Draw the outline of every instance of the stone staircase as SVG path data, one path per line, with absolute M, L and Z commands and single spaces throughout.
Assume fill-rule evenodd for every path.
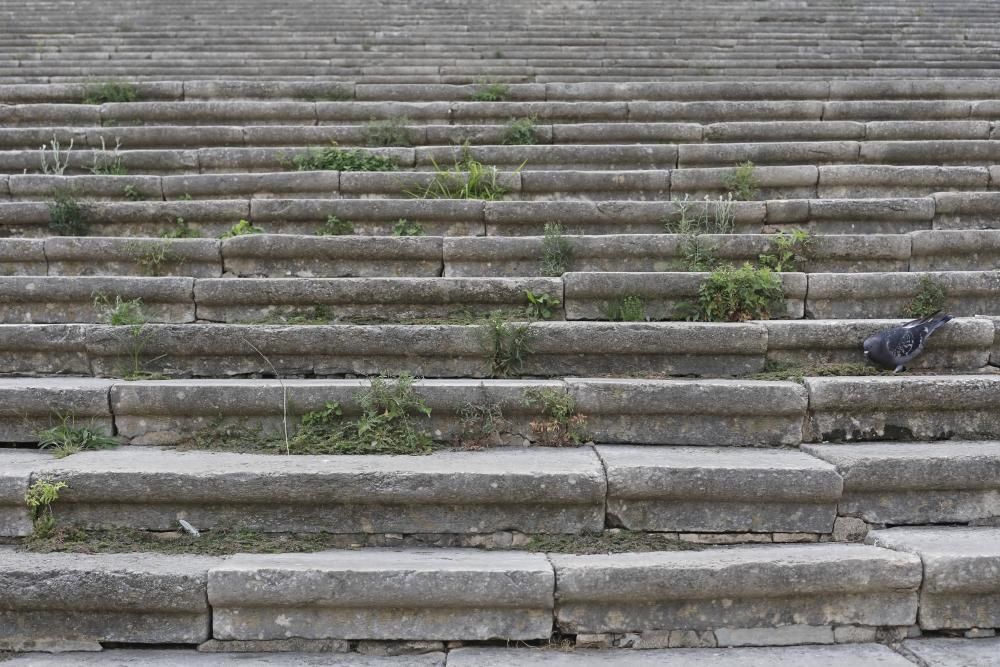
M 348 3 L 338 12 L 314 3 L 226 5 L 131 3 L 110 20 L 115 3 L 0 2 L 0 529 L 0 658 L 19 664 L 637 665 L 1000 665 L 1000 208 L 1000 97 L 992 7 L 977 2 L 732 2 L 673 7 L 665 3 Z M 772 265 L 782 303 L 731 321 L 687 321 L 716 263 Z M 903 320 L 936 289 L 954 316 L 904 374 L 875 374 L 860 352 L 864 337 Z

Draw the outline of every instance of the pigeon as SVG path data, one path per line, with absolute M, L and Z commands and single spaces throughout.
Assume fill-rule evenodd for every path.
M 895 373 L 905 370 L 906 365 L 922 353 L 928 338 L 940 327 L 952 319 L 952 316 L 936 311 L 935 313 L 877 333 L 867 338 L 863 344 L 865 358 L 881 367 L 894 369 Z

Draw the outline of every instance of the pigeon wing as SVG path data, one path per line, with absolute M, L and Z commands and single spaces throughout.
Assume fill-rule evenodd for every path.
M 926 332 L 925 328 L 898 328 L 890 332 L 887 341 L 887 346 L 894 359 L 899 363 L 903 363 L 911 359 L 922 351 L 926 336 Z

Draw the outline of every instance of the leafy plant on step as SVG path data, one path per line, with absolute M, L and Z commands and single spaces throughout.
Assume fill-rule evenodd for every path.
M 145 276 L 162 276 L 164 265 L 170 263 L 180 263 L 183 259 L 174 252 L 169 242 L 156 241 L 142 242 L 133 241 L 126 244 L 126 251 Z
M 161 238 L 173 239 L 186 238 L 200 238 L 201 234 L 195 229 L 191 227 L 184 218 L 177 217 L 171 228 L 161 233 Z
M 529 117 L 525 118 L 512 119 L 505 125 L 500 138 L 500 145 L 534 145 L 538 143 L 536 131 L 536 122 L 534 117 Z
M 773 236 L 774 242 L 774 249 L 772 253 L 758 255 L 758 265 L 776 272 L 800 271 L 813 255 L 813 244 L 811 236 L 805 231 L 797 229 L 790 232 L 782 232 Z
M 481 84 L 479 89 L 476 90 L 471 97 L 471 101 L 484 102 L 495 102 L 504 101 L 508 99 L 510 95 L 510 86 L 506 84 L 493 82 L 495 83 L 485 83 Z
M 491 377 L 507 377 L 520 373 L 526 358 L 531 352 L 530 346 L 532 334 L 528 323 L 511 323 L 501 311 L 493 312 L 483 329 L 484 335 L 484 344 L 490 354 L 491 362 Z
M 930 275 L 925 274 L 920 277 L 917 293 L 903 311 L 906 316 L 914 318 L 925 317 L 944 309 L 947 298 L 947 292 L 943 285 L 936 280 Z
M 689 234 L 684 236 L 680 246 L 681 260 L 686 271 L 696 272 L 713 271 L 720 263 L 714 252 L 714 246 L 696 234 Z
M 135 87 L 131 84 L 125 82 L 111 81 L 87 86 L 85 90 L 84 104 L 97 105 L 108 103 L 124 103 L 133 102 L 138 99 L 138 93 Z
M 783 306 L 784 298 L 780 276 L 766 268 L 757 268 L 748 263 L 738 269 L 727 265 L 715 270 L 708 276 L 699 289 L 698 298 L 696 304 L 683 304 L 677 309 L 687 320 L 702 321 L 743 321 L 757 319 L 768 319 Z
M 530 424 L 534 437 L 538 444 L 545 446 L 561 446 L 578 445 L 588 440 L 586 429 L 587 417 L 576 412 L 576 403 L 574 397 L 560 388 L 550 387 L 531 387 L 523 391 L 524 406 L 539 410 L 541 416 Z
M 643 300 L 638 295 L 627 295 L 605 305 L 605 314 L 608 320 L 630 322 L 646 321 L 647 317 Z
M 672 215 L 665 216 L 662 220 L 667 233 L 690 235 L 691 234 L 729 234 L 733 232 L 735 227 L 735 204 L 732 194 L 712 200 L 707 195 L 701 200 L 693 200 L 687 194 L 681 199 L 675 199 L 671 202 L 675 211 Z
M 470 148 L 466 143 L 462 150 L 462 158 L 455 163 L 453 167 L 444 168 L 432 161 L 434 169 L 433 179 L 422 192 L 407 192 L 410 196 L 427 199 L 500 200 L 509 192 L 500 182 L 500 173 L 497 167 L 484 165 L 472 158 Z M 525 164 L 522 164 L 514 173 L 519 173 Z
M 361 149 L 346 150 L 339 148 L 336 144 L 323 148 L 313 148 L 304 153 L 293 156 L 290 161 L 283 161 L 284 165 L 292 167 L 300 171 L 320 171 L 324 170 L 339 171 L 374 172 L 395 171 L 398 167 L 393 158 Z
M 25 502 L 32 520 L 35 538 L 45 538 L 53 532 L 56 522 L 51 506 L 58 500 L 60 491 L 68 487 L 65 482 L 40 479 L 32 483 L 25 494 Z
M 755 199 L 759 192 L 759 184 L 755 172 L 755 164 L 751 161 L 747 161 L 737 165 L 733 173 L 729 174 L 724 181 L 725 186 L 735 200 L 748 201 Z
M 145 201 L 146 197 L 133 185 L 126 185 L 124 188 L 124 195 L 126 200 L 136 202 L 141 201 Z
M 116 369 L 116 374 L 127 380 L 154 379 L 162 376 L 148 372 L 143 369 L 142 355 L 146 345 L 153 332 L 145 330 L 148 320 L 141 298 L 126 300 L 116 295 L 113 301 L 104 295 L 96 295 L 94 304 L 99 316 L 99 320 L 114 327 L 123 327 L 124 331 L 123 339 L 128 347 L 129 366 Z M 166 355 L 162 355 L 150 361 L 156 361 Z
M 102 450 L 116 447 L 120 444 L 117 439 L 103 434 L 100 430 L 96 428 L 93 421 L 88 425 L 77 425 L 73 414 L 63 415 L 57 415 L 60 423 L 37 433 L 38 445 L 40 449 L 50 450 L 56 458 L 60 458 L 83 451 Z
M 411 145 L 407 128 L 407 117 L 382 120 L 372 120 L 367 124 L 365 132 L 367 145 L 373 147 L 406 147 Z
M 425 231 L 419 222 L 412 221 L 405 219 L 399 219 L 394 225 L 392 231 L 392 235 L 396 237 L 411 236 L 423 236 Z
M 49 219 L 49 228 L 59 236 L 86 236 L 89 231 L 89 225 L 87 219 L 89 212 L 88 207 L 79 201 L 72 191 L 60 190 L 55 193 L 53 201 L 48 203 Z
M 546 223 L 543 230 L 542 253 L 542 272 L 544 276 L 556 277 L 560 276 L 568 270 L 572 260 L 573 250 L 569 240 L 565 238 L 562 226 L 557 223 Z
M 101 136 L 101 150 L 94 153 L 92 166 L 88 170 L 94 175 L 119 176 L 127 175 L 127 169 L 123 162 L 123 157 L 120 153 L 121 142 L 116 137 L 116 143 L 115 148 L 109 151 L 106 146 L 104 138 Z
M 49 175 L 62 176 L 69 165 L 70 156 L 74 143 L 74 139 L 70 138 L 70 144 L 63 153 L 61 145 L 56 135 L 54 133 L 52 139 L 49 144 L 49 149 L 43 144 L 39 149 L 40 157 L 40 170 L 42 174 Z M 51 149 L 51 157 L 48 156 L 47 151 Z
M 241 219 L 227 231 L 220 235 L 219 239 L 226 239 L 240 236 L 249 235 L 261 234 L 265 233 L 263 229 L 255 226 L 250 222 L 244 219 Z
M 525 290 L 525 295 L 528 302 L 525 313 L 529 318 L 546 320 L 551 318 L 555 313 L 557 308 L 561 305 L 561 301 L 555 297 L 545 293 L 537 294 L 530 290 Z
M 467 402 L 459 407 L 460 434 L 456 439 L 456 444 L 465 450 L 478 450 L 485 449 L 492 445 L 501 444 L 503 435 L 511 430 L 512 424 L 504 415 L 505 404 L 501 401 L 487 399 L 479 403 Z
M 324 224 L 317 230 L 316 235 L 323 236 L 330 236 L 353 235 L 355 232 L 352 222 L 342 220 L 335 215 L 329 215 Z

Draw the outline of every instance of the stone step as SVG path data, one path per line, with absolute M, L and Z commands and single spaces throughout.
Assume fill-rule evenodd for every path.
M 890 443 L 803 445 L 803 450 L 835 465 L 844 480 L 844 495 L 839 501 L 839 515 L 862 518 L 868 524 L 883 525 L 987 522 L 1000 519 L 1000 444 L 994 441 L 966 442 L 949 441 L 933 443 Z
M 527 343 L 514 364 L 496 356 L 497 333 L 486 324 L 332 325 L 318 320 L 309 324 L 228 325 L 204 324 L 122 326 L 67 324 L 0 325 L 0 375 L 89 375 L 113 377 L 148 373 L 170 378 L 259 376 L 318 377 L 412 373 L 422 377 L 484 378 L 504 371 L 509 376 L 622 375 L 738 376 L 759 373 L 773 367 L 801 368 L 804 374 L 812 367 L 839 364 L 863 365 L 862 342 L 872 333 L 900 324 L 900 320 L 801 320 L 734 323 L 672 323 L 511 322 L 500 335 L 513 335 L 523 327 Z M 994 318 L 956 318 L 931 339 L 924 354 L 908 366 L 912 369 L 951 372 L 990 371 L 987 364 L 1000 365 Z
M 96 665 L 120 667 L 147 665 L 158 667 L 175 667 L 179 665 L 242 665 L 253 664 L 299 667 L 310 665 L 322 665 L 326 667 L 445 667 L 445 654 L 441 651 L 393 656 L 369 655 L 349 652 L 350 644 L 343 642 L 320 642 L 343 652 L 337 653 L 322 650 L 313 652 L 289 651 L 283 648 L 283 642 L 257 642 L 258 652 L 218 652 L 203 652 L 192 649 L 164 649 L 160 648 L 126 649 L 118 648 L 88 653 L 75 651 L 66 653 L 25 653 L 16 655 L 10 660 L 15 667 L 30 665 L 37 667 L 48 667 L 64 665 Z M 305 650 L 315 650 L 306 644 Z
M 866 542 L 918 556 L 922 562 L 924 575 L 920 591 L 920 605 L 918 619 L 921 628 L 928 630 L 972 629 L 976 628 L 989 629 L 1000 627 L 1000 578 L 996 575 L 1000 564 L 1000 528 L 944 527 L 908 527 L 874 531 L 867 537 Z

